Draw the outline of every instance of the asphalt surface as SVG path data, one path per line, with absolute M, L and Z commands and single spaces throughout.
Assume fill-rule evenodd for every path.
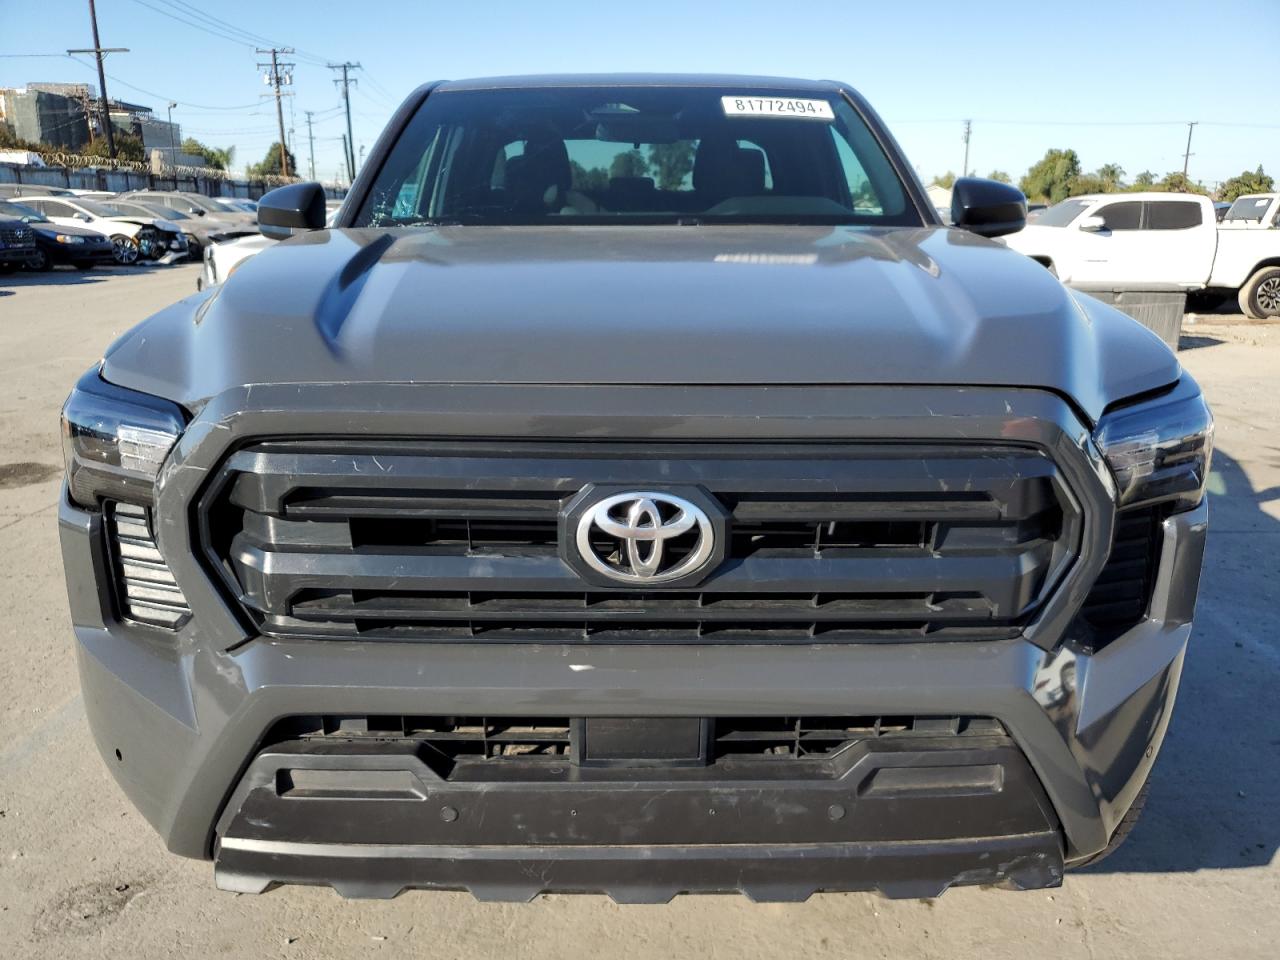
M 956 888 L 936 901 L 888 901 L 873 895 L 821 895 L 799 905 L 756 905 L 740 897 L 683 897 L 666 906 L 618 906 L 602 897 L 547 896 L 526 905 L 483 905 L 465 894 L 406 893 L 392 902 L 348 902 L 326 888 L 285 888 L 257 897 L 216 892 L 209 864 L 173 858 L 115 787 L 90 738 L 79 694 L 56 535 L 60 459 L 58 409 L 73 381 L 129 325 L 195 289 L 196 266 L 0 277 L 0 595 L 7 605 L 0 632 L 0 957 L 327 957 L 384 956 L 567 958 L 780 957 L 1273 957 L 1280 955 L 1280 642 L 1272 619 L 1280 594 L 1280 324 L 1251 324 L 1231 315 L 1200 318 L 1184 339 L 1183 362 L 1204 385 L 1217 416 L 1217 448 L 1212 479 L 1212 529 L 1195 633 L 1172 730 L 1156 769 L 1148 810 L 1128 844 L 1104 864 L 1068 877 L 1062 889 L 1028 893 Z

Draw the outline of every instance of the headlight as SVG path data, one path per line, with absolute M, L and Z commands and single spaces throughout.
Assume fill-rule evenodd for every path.
M 95 366 L 82 377 L 69 396 L 62 410 L 63 449 L 71 500 L 83 506 L 95 508 L 103 497 L 148 505 L 154 500 L 154 483 L 165 458 L 185 427 L 182 409 L 169 401 L 106 383 Z
M 1208 475 L 1212 450 L 1213 418 L 1197 384 L 1186 374 L 1170 392 L 1158 397 L 1116 409 L 1104 415 L 1095 433 L 1095 438 L 1117 482 L 1119 506 L 1168 501 L 1177 509 L 1189 509 L 1201 501 Z
M 55 237 L 56 242 L 62 244 L 81 244 L 85 243 L 85 238 L 82 236 L 77 236 L 58 234 Z

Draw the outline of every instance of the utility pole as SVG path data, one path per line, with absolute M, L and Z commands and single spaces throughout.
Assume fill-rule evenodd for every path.
M 355 161 L 353 147 L 353 140 L 349 93 L 349 86 L 358 82 L 349 76 L 349 70 L 362 68 L 359 63 L 345 62 L 341 64 L 329 64 L 330 69 L 341 71 L 341 79 L 334 79 L 335 85 L 341 85 L 346 115 L 347 130 L 346 139 L 346 157 L 349 179 L 353 181 L 355 174 Z
M 1188 122 L 1188 135 L 1186 149 L 1184 156 L 1184 166 L 1183 170 L 1184 182 L 1188 176 L 1189 158 L 1192 155 L 1190 150 L 1193 131 L 1198 122 Z
M 342 134 L 344 162 L 347 168 L 349 185 L 353 181 L 354 175 L 351 170 L 351 156 L 349 148 L 349 142 L 346 134 Z
M 315 181 L 314 142 L 314 138 L 312 124 L 313 111 L 304 111 L 306 118 L 306 123 L 308 128 L 309 150 L 309 179 Z
M 964 132 L 963 136 L 964 150 L 964 161 L 962 166 L 961 177 L 968 177 L 969 153 L 972 121 L 969 119 L 964 120 Z
M 90 49 L 67 49 L 68 55 L 74 54 L 93 53 L 96 57 L 101 97 L 101 116 L 108 146 L 109 157 L 115 159 L 116 153 L 113 132 L 110 120 L 103 59 L 106 54 L 129 52 L 129 48 L 102 48 L 100 41 L 94 0 L 87 0 L 91 17 L 92 31 L 94 47 Z
M 293 48 L 273 48 L 267 49 L 257 48 L 256 53 L 271 54 L 270 71 L 264 79 L 273 89 L 276 104 L 279 138 L 281 171 L 284 177 L 290 176 L 283 115 L 281 86 L 292 84 L 291 71 L 294 63 L 280 63 L 277 56 L 281 54 L 293 54 Z M 269 65 L 259 62 L 258 69 L 265 69 Z M 282 70 L 286 71 L 282 77 Z

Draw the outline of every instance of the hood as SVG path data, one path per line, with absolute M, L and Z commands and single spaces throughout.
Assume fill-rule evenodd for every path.
M 229 387 L 272 383 L 345 382 L 680 384 L 939 384 L 1047 388 L 1069 397 L 1092 418 L 1114 400 L 1166 385 L 1180 375 L 1176 359 L 1155 335 L 1116 311 L 1070 293 L 1043 268 L 1002 246 L 958 230 L 733 226 L 562 227 L 458 227 L 315 231 L 273 246 L 247 261 L 225 285 L 169 308 L 120 339 L 107 358 L 103 374 L 115 383 L 167 397 L 194 408 Z

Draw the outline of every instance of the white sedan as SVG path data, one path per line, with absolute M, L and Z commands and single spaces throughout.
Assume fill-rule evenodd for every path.
M 52 222 L 59 225 L 88 227 L 109 237 L 112 242 L 112 255 L 115 262 L 122 265 L 134 264 L 144 257 L 154 261 L 171 262 L 187 256 L 187 241 L 178 225 L 162 218 L 151 218 L 122 215 L 101 202 L 72 196 L 27 196 L 15 200 L 36 210 Z

